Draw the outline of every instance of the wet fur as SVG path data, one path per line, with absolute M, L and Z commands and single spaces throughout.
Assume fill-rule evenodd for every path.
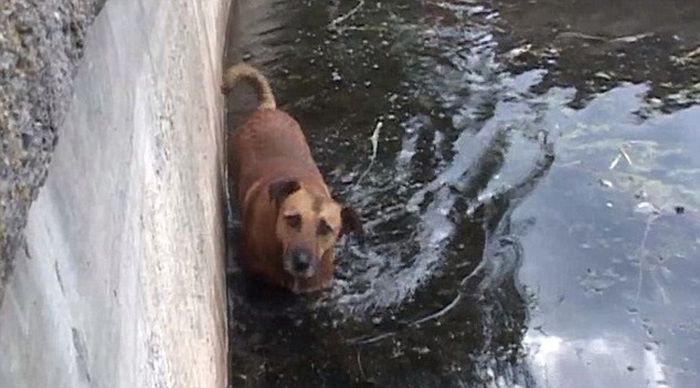
M 252 67 L 242 64 L 228 69 L 224 76 L 223 92 L 228 93 L 241 81 L 249 83 L 256 91 L 259 103 L 258 107 L 230 137 L 228 151 L 229 180 L 240 212 L 242 227 L 239 261 L 243 270 L 252 275 L 261 276 L 269 281 L 298 293 L 318 290 L 331 286 L 334 270 L 335 244 L 342 235 L 352 232 L 362 233 L 359 217 L 352 209 L 343 207 L 333 199 L 312 156 L 304 135 L 298 123 L 289 115 L 276 109 L 276 104 L 269 85 L 265 77 Z M 292 276 L 285 259 L 291 247 L 303 247 L 314 253 L 315 261 L 307 277 Z M 297 228 L 290 227 L 288 218 L 298 213 L 302 225 Z M 322 219 L 333 231 L 319 236 L 318 226 Z

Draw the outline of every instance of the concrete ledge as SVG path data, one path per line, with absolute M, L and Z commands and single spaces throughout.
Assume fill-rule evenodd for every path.
M 223 225 L 223 101 L 219 93 L 223 39 L 228 7 L 228 0 L 202 2 L 141 0 L 108 2 L 91 27 L 84 58 L 78 73 L 71 108 L 62 127 L 46 183 L 29 213 L 26 233 L 27 249 L 18 255 L 0 310 L 0 378 L 3 387 L 224 387 L 226 383 L 226 345 Z

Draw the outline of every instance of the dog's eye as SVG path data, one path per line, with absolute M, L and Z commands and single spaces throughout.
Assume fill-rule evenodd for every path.
M 325 220 L 321 220 L 318 225 L 317 230 L 317 234 L 320 235 L 326 235 L 330 234 L 333 230 L 330 226 Z
M 297 215 L 289 215 L 285 216 L 285 219 L 288 225 L 293 228 L 299 228 L 301 225 L 302 220 L 300 215 L 296 214 Z

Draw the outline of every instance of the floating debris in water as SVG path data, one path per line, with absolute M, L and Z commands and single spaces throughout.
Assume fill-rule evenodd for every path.
M 372 135 L 370 139 L 371 140 L 372 148 L 371 161 L 372 159 L 373 162 L 377 155 L 378 144 L 379 134 L 381 129 L 383 125 L 383 121 L 379 121 L 376 125 Z
M 618 153 L 611 163 L 609 167 L 610 170 L 613 170 L 617 165 L 622 158 L 624 158 L 627 163 L 631 166 L 633 166 L 632 160 L 631 159 L 629 155 L 622 146 L 618 146 Z
M 410 213 L 415 213 L 419 211 L 420 209 L 418 205 L 411 203 L 410 203 L 406 205 L 406 211 Z
M 413 347 L 412 350 L 417 353 L 422 355 L 430 352 L 430 350 L 429 348 L 424 346 L 425 347 Z
M 630 166 L 634 165 L 633 164 L 631 159 L 628 154 L 622 146 L 620 146 L 618 147 L 619 151 L 625 159 Z
M 372 147 L 372 152 L 370 156 L 370 162 L 367 168 L 360 176 L 357 182 L 359 183 L 365 176 L 369 172 L 373 165 L 377 156 L 378 147 L 378 143 L 380 131 L 383 126 L 383 123 L 380 119 L 377 123 L 370 139 Z
M 522 45 L 524 46 L 517 47 L 509 51 L 506 55 L 509 59 L 513 59 L 518 57 L 523 54 L 531 50 L 532 46 L 532 44 L 527 43 L 529 44 Z
M 672 56 L 671 59 L 673 61 L 677 64 L 681 65 L 685 65 L 693 60 L 695 56 L 700 56 L 700 46 L 695 49 L 684 55 L 682 57 Z
M 635 212 L 642 214 L 660 214 L 660 209 L 658 209 L 654 204 L 645 201 L 638 204 L 635 209 Z
M 603 186 L 608 188 L 612 188 L 613 187 L 613 183 L 611 181 L 603 179 L 599 179 L 599 183 Z
M 336 176 L 340 176 L 342 174 L 346 167 L 345 163 L 339 163 L 330 173 L 330 175 Z
M 598 72 L 594 74 L 595 77 L 607 80 L 612 80 L 612 77 L 608 74 L 604 72 Z
M 340 180 L 342 183 L 347 184 L 352 183 L 356 174 L 352 172 L 341 176 Z
M 613 42 L 632 43 L 633 43 L 642 39 L 649 37 L 653 35 L 652 33 L 641 33 L 641 34 L 626 36 L 615 38 L 609 41 Z
M 611 163 L 609 167 L 610 170 L 613 170 L 617 165 L 621 159 L 622 157 L 622 155 L 618 154 L 616 156 Z
M 364 0 L 360 0 L 356 6 L 352 8 L 349 12 L 334 19 L 328 24 L 327 28 L 331 29 L 335 29 L 339 26 L 338 25 L 351 17 L 356 13 L 364 6 L 365 2 Z

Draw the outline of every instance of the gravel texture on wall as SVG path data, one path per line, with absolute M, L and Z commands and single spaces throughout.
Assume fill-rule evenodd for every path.
M 71 91 L 72 79 L 78 62 L 84 50 L 86 30 L 106 0 L 3 0 L 0 4 L 0 301 L 4 292 L 4 286 L 9 276 L 15 251 L 22 245 L 22 230 L 25 224 L 29 207 L 46 177 L 51 155 L 57 141 L 57 130 L 65 114 Z

